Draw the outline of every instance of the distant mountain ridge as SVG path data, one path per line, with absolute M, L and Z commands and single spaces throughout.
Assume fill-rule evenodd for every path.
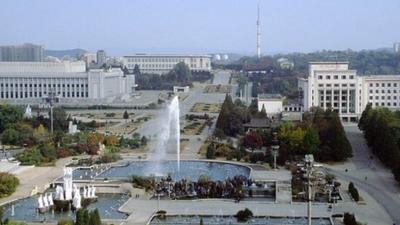
M 45 49 L 44 51 L 44 55 L 45 57 L 50 56 L 56 57 L 60 59 L 61 59 L 65 56 L 68 56 L 73 58 L 77 58 L 82 54 L 86 53 L 87 51 L 83 49 L 76 49 L 58 50 L 51 50 Z

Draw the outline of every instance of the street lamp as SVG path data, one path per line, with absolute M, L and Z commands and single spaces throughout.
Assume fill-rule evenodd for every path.
M 279 144 L 279 140 L 277 138 L 277 134 L 275 131 L 273 134 L 273 138 L 271 146 L 274 162 L 274 169 L 277 169 L 276 163 L 276 159 L 278 155 L 279 148 L 280 148 Z
M 50 89 L 50 90 L 47 96 L 44 96 L 43 99 L 46 105 L 50 106 L 50 115 L 51 129 L 51 133 L 53 133 L 53 108 L 54 104 L 59 102 L 59 96 L 56 96 L 56 93 L 52 90 L 54 89 Z
M 305 155 L 305 164 L 307 176 L 308 183 L 307 181 L 307 186 L 308 200 L 307 198 L 308 204 L 307 211 L 308 221 L 308 225 L 311 225 L 311 204 L 312 200 L 311 195 L 311 175 L 314 164 L 314 158 L 312 154 L 309 154 Z

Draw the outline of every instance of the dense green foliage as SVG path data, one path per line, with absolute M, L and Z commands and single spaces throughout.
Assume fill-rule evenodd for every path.
M 354 200 L 354 201 L 358 202 L 359 200 L 359 196 L 358 189 L 356 188 L 352 182 L 350 182 L 348 188 L 348 190 L 350 194 Z
M 15 192 L 19 183 L 19 182 L 18 178 L 11 174 L 7 173 L 0 173 L 0 198 L 3 198 L 8 196 Z
M 23 119 L 23 110 L 21 107 L 9 105 L 7 104 L 2 104 L 4 105 L 0 105 L 0 133 L 4 131 L 4 130 L 8 128 L 12 128 L 15 124 Z
M 225 99 L 221 107 L 221 110 L 217 120 L 216 126 L 217 130 L 221 130 L 226 135 L 231 136 L 235 136 L 244 132 L 243 123 L 249 121 L 249 116 L 246 105 L 242 104 L 240 100 L 236 101 L 233 103 L 230 95 L 226 95 Z
M 323 161 L 342 161 L 352 156 L 352 148 L 346 136 L 338 114 L 334 111 L 328 110 L 325 111 L 319 108 L 312 108 L 309 112 L 305 113 L 303 122 L 296 125 L 289 123 L 283 123 L 279 128 L 278 135 L 281 142 L 280 153 L 278 159 L 278 163 L 283 163 L 287 160 L 292 158 L 297 155 L 302 157 L 306 154 L 314 154 L 316 160 Z
M 244 222 L 248 221 L 252 216 L 253 218 L 253 214 L 252 211 L 247 208 L 243 209 L 245 210 L 241 210 L 237 212 L 236 217 L 238 222 Z
M 74 225 L 74 221 L 71 219 L 60 219 L 57 224 L 58 225 Z
M 90 211 L 86 209 L 82 208 L 78 210 L 76 214 L 76 218 L 75 225 L 100 225 L 102 224 L 100 216 L 98 209 L 95 209 L 91 211 Z
M 344 212 L 344 216 L 343 221 L 344 225 L 358 225 L 358 224 L 354 215 L 355 214 L 351 214 L 346 212 L 345 214 Z
M 368 104 L 366 108 L 363 112 L 359 122 L 359 128 L 363 131 L 368 144 L 372 148 L 372 152 L 386 165 L 391 169 L 393 173 L 396 180 L 400 183 L 400 111 L 393 112 L 386 108 L 378 108 L 374 109 Z

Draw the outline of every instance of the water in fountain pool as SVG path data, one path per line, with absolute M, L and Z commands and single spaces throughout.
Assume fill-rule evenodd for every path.
M 60 213 L 49 211 L 43 214 L 37 213 L 37 196 L 32 196 L 9 203 L 3 206 L 4 208 L 4 218 L 9 218 L 10 220 L 27 221 L 31 222 L 40 221 L 57 221 L 62 218 L 66 218 L 75 219 L 75 214 L 70 211 L 66 212 Z M 129 196 L 124 194 L 102 194 L 98 194 L 98 201 L 89 205 L 87 209 L 93 209 L 97 208 L 99 212 L 102 219 L 126 219 L 127 215 L 118 211 L 119 207 L 125 202 L 129 199 Z M 14 215 L 12 215 L 12 207 L 14 207 Z
M 152 171 L 147 168 L 152 168 L 153 161 L 132 161 L 125 165 L 112 167 L 95 177 L 97 178 L 118 179 L 129 179 L 129 177 L 133 175 L 142 176 L 147 176 L 158 175 L 165 176 L 170 175 L 174 181 L 185 178 L 189 178 L 193 181 L 197 181 L 201 175 L 207 175 L 212 181 L 224 180 L 228 178 L 232 178 L 239 175 L 249 177 L 250 175 L 250 170 L 248 167 L 234 164 L 217 162 L 199 161 L 180 161 L 180 171 L 178 172 L 177 161 L 166 161 L 160 162 L 160 166 L 162 169 L 160 174 L 159 169 Z M 84 169 L 79 169 L 74 171 L 74 179 L 80 179 L 80 177 L 88 171 Z

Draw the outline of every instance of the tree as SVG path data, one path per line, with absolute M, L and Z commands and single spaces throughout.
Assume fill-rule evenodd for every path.
M 309 154 L 315 154 L 317 151 L 319 144 L 320 144 L 318 131 L 311 127 L 306 130 L 304 137 L 303 145 L 304 153 Z
M 256 132 L 253 131 L 245 135 L 244 140 L 244 144 L 247 148 L 251 148 L 252 150 L 256 149 L 260 149 L 261 148 L 263 143 L 262 142 L 262 137 Z
M 3 198 L 8 196 L 15 192 L 19 184 L 19 179 L 13 175 L 8 173 L 5 173 L 1 172 L 0 175 L 0 198 Z
M 16 130 L 12 128 L 7 128 L 1 135 L 1 140 L 3 144 L 17 145 L 17 144 L 19 140 L 18 135 Z
M 366 127 L 368 123 L 369 114 L 371 113 L 372 107 L 371 103 L 368 103 L 366 106 L 366 107 L 362 113 L 362 114 L 359 121 L 358 126 L 361 130 L 364 130 Z
M 262 108 L 258 115 L 260 118 L 265 118 L 267 115 L 266 110 L 264 105 L 263 103 Z
M 212 143 L 208 145 L 206 154 L 206 158 L 209 159 L 215 159 L 215 151 L 216 153 L 215 145 Z
M 136 75 L 140 75 L 141 73 L 138 63 L 137 65 L 136 63 L 133 70 L 133 74 Z
M 12 126 L 23 119 L 23 112 L 22 108 L 16 106 L 12 106 L 7 104 L 4 104 L 0 106 L 0 133 L 10 126 Z
M 354 214 L 352 214 L 345 212 L 347 213 L 344 213 L 343 221 L 344 225 L 358 225 L 358 224 L 355 218 Z
M 53 127 L 54 131 L 65 131 L 69 128 L 68 127 L 67 115 L 64 109 L 60 107 L 57 107 L 53 108 Z
M 203 218 L 200 218 L 200 225 L 204 225 Z
M 118 138 L 114 135 L 111 135 L 104 137 L 104 144 L 107 146 L 116 146 L 118 143 Z
M 143 146 L 147 145 L 148 139 L 147 140 L 146 136 L 142 136 L 141 141 L 140 141 L 142 146 Z
M 125 110 L 123 115 L 123 119 L 125 119 L 125 123 L 127 123 L 128 118 L 129 120 L 129 115 L 127 111 L 128 110 Z

